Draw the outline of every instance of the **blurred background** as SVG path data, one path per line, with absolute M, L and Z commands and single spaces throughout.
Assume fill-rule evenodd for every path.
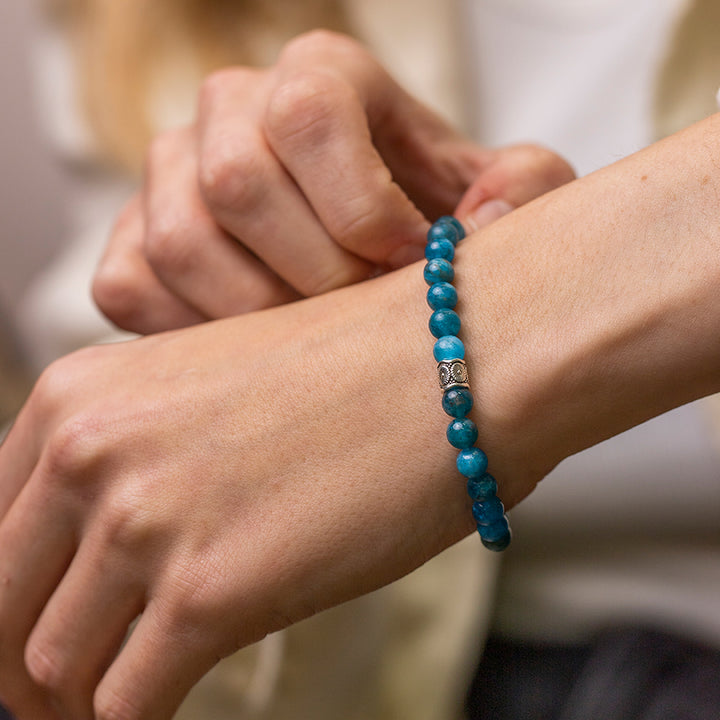
M 41 128 L 33 81 L 33 50 L 35 23 L 33 3 L 5 2 L 0 5 L 0 93 L 2 97 L 0 121 L 0 160 L 3 171 L 0 180 L 0 422 L 6 421 L 19 405 L 28 388 L 30 374 L 19 361 L 23 351 L 17 332 L 17 310 L 20 299 L 34 276 L 56 253 L 65 234 L 66 220 L 63 211 L 69 192 L 69 179 L 54 158 Z
M 0 6 L 0 87 L 2 94 L 2 129 L 0 133 L 0 154 L 3 170 L 0 188 L 0 259 L 0 300 L 5 308 L 11 307 L 37 268 L 53 254 L 64 232 L 63 208 L 68 180 L 55 160 L 41 129 L 32 76 L 34 30 L 33 3 L 7 2 Z

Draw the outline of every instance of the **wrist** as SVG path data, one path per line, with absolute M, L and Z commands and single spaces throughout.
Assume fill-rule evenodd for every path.
M 308 357 L 315 358 L 308 376 L 300 382 L 313 394 L 311 414 L 333 415 L 334 438 L 319 437 L 322 453 L 340 478 L 348 475 L 348 462 L 358 484 L 348 489 L 366 513 L 389 517 L 398 528 L 405 528 L 407 547 L 396 541 L 391 553 L 400 557 L 391 564 L 412 561 L 412 569 L 474 530 L 470 501 L 466 491 L 466 480 L 458 473 L 455 463 L 457 452 L 444 439 L 449 419 L 442 410 L 432 338 L 427 325 L 430 312 L 425 299 L 427 290 L 422 271 L 423 262 L 366 282 L 255 315 L 287 319 L 280 326 L 294 328 L 290 354 L 306 358 L 297 368 L 305 375 Z M 285 401 L 287 414 L 308 428 L 308 392 L 294 392 Z
M 511 488 L 528 488 L 563 458 L 676 406 L 720 389 L 720 309 L 715 297 L 720 278 L 720 235 L 717 220 L 717 196 L 712 179 L 716 173 L 714 158 L 720 145 L 720 121 L 714 117 L 634 156 L 543 197 L 466 240 L 457 255 L 458 291 L 466 301 L 463 313 L 473 381 L 479 405 L 481 436 L 491 458 L 507 465 Z M 521 496 L 502 496 L 509 506 Z

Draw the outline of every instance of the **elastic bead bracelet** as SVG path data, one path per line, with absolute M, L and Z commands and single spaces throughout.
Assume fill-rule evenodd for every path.
M 464 346 L 459 337 L 462 322 L 454 309 L 458 301 L 457 293 L 452 284 L 454 277 L 453 260 L 457 243 L 465 237 L 465 231 L 457 219 L 445 215 L 434 223 L 428 232 L 425 253 L 427 261 L 424 271 L 424 278 L 429 287 L 426 300 L 433 311 L 429 323 L 429 329 L 436 340 L 433 353 L 436 360 L 440 386 L 443 392 L 442 408 L 452 419 L 447 429 L 447 439 L 452 446 L 459 450 L 456 463 L 459 472 L 467 478 L 467 491 L 473 501 L 472 512 L 482 543 L 490 550 L 502 552 L 511 542 L 511 533 L 503 505 L 497 495 L 497 481 L 487 472 L 488 460 L 484 452 L 474 445 L 478 438 L 478 428 L 468 416 L 473 406 L 473 397 L 470 391 Z

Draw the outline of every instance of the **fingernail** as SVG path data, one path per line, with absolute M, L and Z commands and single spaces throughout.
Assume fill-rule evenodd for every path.
M 504 200 L 500 199 L 494 199 L 485 202 L 478 206 L 476 209 L 461 220 L 471 231 L 476 231 L 486 226 L 514 210 L 514 207 Z

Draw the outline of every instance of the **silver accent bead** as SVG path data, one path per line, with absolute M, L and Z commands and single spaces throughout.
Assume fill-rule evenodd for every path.
M 439 362 L 437 366 L 440 388 L 444 391 L 453 387 L 469 387 L 469 378 L 466 363 L 461 359 L 453 359 Z

